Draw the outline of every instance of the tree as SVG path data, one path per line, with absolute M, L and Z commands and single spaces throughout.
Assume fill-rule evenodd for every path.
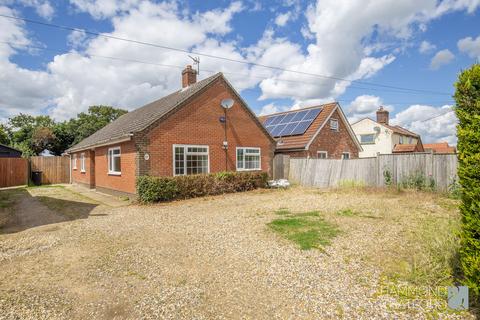
M 52 129 L 47 127 L 36 127 L 32 135 L 31 142 L 31 149 L 35 152 L 33 153 L 38 154 L 40 153 L 44 150 L 46 149 L 50 150 L 52 146 L 55 141 L 55 136 Z
M 462 192 L 460 209 L 462 216 L 462 223 L 460 257 L 460 261 L 466 285 L 468 286 L 476 298 L 480 297 L 480 64 L 474 64 L 471 68 L 464 71 L 460 74 L 458 80 L 455 85 L 456 87 L 455 97 L 456 105 L 455 111 L 458 119 L 457 131 L 458 143 L 457 147 L 459 164 L 458 170 L 459 182 L 462 187 Z
M 47 116 L 33 116 L 20 113 L 20 114 L 12 118 L 10 118 L 7 124 L 10 135 L 11 144 L 23 152 L 23 156 L 26 157 L 38 154 L 35 150 L 39 147 L 32 144 L 32 137 L 37 128 L 52 128 L 55 124 L 54 120 Z M 39 151 L 40 153 L 43 149 Z
M 89 107 L 87 114 L 83 112 L 77 115 L 77 118 L 71 120 L 71 125 L 75 132 L 74 145 L 97 131 L 118 118 L 127 112 L 126 110 L 120 109 L 115 108 L 110 106 L 101 106 L 93 106 Z
M 7 145 L 11 144 L 10 143 L 10 140 L 8 135 L 7 130 L 4 125 L 0 125 L 0 144 Z

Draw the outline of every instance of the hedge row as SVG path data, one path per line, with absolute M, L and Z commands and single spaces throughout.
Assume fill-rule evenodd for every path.
M 137 178 L 137 192 L 140 202 L 148 203 L 178 199 L 184 199 L 212 195 L 252 190 L 258 188 L 262 188 L 267 186 L 268 176 L 265 172 L 221 172 L 221 173 L 202 175 L 195 175 L 168 177 L 162 177 L 142 176 Z
M 462 217 L 462 228 L 461 237 L 460 260 L 464 278 L 464 284 L 468 286 L 473 295 L 473 300 L 480 305 L 480 190 L 480 64 L 475 64 L 470 68 L 463 71 L 459 76 L 456 86 L 455 98 L 456 104 L 455 110 L 458 120 L 457 130 L 458 144 L 458 155 L 459 163 L 458 170 L 459 182 L 461 186 L 461 196 L 462 202 L 460 206 Z

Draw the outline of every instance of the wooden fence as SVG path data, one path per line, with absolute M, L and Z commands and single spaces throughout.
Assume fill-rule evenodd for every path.
M 70 166 L 69 157 L 53 156 L 46 157 L 39 156 L 35 157 L 30 157 L 30 171 L 42 171 L 42 184 L 47 184 L 70 183 Z
M 400 154 L 380 155 L 374 158 L 368 158 L 344 160 L 324 159 L 291 158 L 281 155 L 277 155 L 274 160 L 274 178 L 287 178 L 293 182 L 306 186 L 327 187 L 334 187 L 346 183 L 355 183 L 380 187 L 385 186 L 386 179 L 384 175 L 389 175 L 393 184 L 400 184 L 409 177 L 422 175 L 427 180 L 433 179 L 437 190 L 446 191 L 457 178 L 457 158 L 455 154 L 414 153 L 416 154 Z
M 7 187 L 22 185 L 28 184 L 28 160 L 21 158 L 0 158 L 0 188 Z

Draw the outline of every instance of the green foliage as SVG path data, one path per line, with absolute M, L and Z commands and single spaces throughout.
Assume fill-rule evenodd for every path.
M 426 177 L 421 171 L 417 171 L 403 178 L 400 182 L 399 187 L 407 189 L 415 189 L 419 191 L 435 191 L 436 185 L 435 180 L 431 177 Z
M 7 130 L 4 125 L 1 125 L 0 123 L 0 144 L 7 145 L 8 145 L 10 144 L 10 140 L 8 135 Z
M 455 111 L 458 119 L 457 132 L 458 142 L 457 146 L 459 163 L 458 170 L 459 182 L 462 188 L 460 209 L 462 216 L 462 224 L 460 258 L 465 283 L 470 289 L 479 301 L 480 297 L 480 64 L 474 64 L 471 68 L 464 71 L 460 74 L 458 80 L 455 85 L 456 89 L 455 96 L 456 106 Z
M 75 134 L 73 144 L 77 143 L 84 139 L 118 118 L 127 112 L 126 110 L 113 108 L 114 107 L 99 105 L 101 106 L 93 106 L 89 107 L 88 112 L 83 112 L 77 115 L 77 119 L 71 119 L 69 125 Z
M 462 188 L 461 186 L 455 178 L 449 185 L 448 188 L 448 194 L 450 198 L 455 199 L 461 199 Z
M 318 211 L 315 211 L 301 213 L 287 214 L 286 217 L 275 219 L 267 225 L 278 234 L 295 243 L 303 250 L 308 250 L 314 248 L 320 249 L 330 244 L 330 240 L 336 236 L 340 231 L 337 227 L 321 218 Z
M 79 142 L 127 112 L 127 111 L 107 106 L 91 106 L 86 113 L 84 112 L 78 114 L 77 118 L 62 122 L 56 122 L 48 116 L 35 116 L 20 114 L 9 119 L 6 126 L 0 125 L 0 143 L 9 144 L 23 152 L 23 157 L 27 157 L 40 154 L 46 148 L 56 155 L 61 155 L 63 152 L 74 144 Z
M 384 181 L 385 185 L 389 187 L 392 186 L 393 182 L 392 174 L 388 168 L 385 168 L 383 172 Z
M 218 173 L 205 175 L 192 175 L 169 177 L 160 177 L 142 176 L 137 179 L 137 192 L 140 202 L 148 203 L 178 199 L 184 199 L 211 195 L 252 190 L 258 188 L 266 187 L 268 178 L 267 173 L 249 172 L 222 172 Z

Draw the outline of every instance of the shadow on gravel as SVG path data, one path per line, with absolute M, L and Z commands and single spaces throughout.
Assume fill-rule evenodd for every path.
M 84 219 L 89 217 L 90 213 L 98 204 L 74 201 L 45 196 L 38 196 L 34 197 L 25 189 L 15 189 L 14 191 L 10 191 L 8 195 L 8 199 L 0 209 L 0 216 L 4 222 L 0 224 L 0 234 L 13 233 L 40 226 L 79 219 Z M 0 195 L 4 192 L 1 190 Z

